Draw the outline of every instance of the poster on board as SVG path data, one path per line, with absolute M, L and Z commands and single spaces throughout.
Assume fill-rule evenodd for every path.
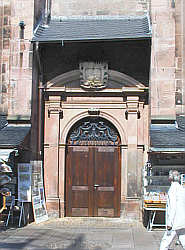
M 46 208 L 45 198 L 43 180 L 43 173 L 42 162 L 40 161 L 31 161 L 32 169 L 32 200 L 34 216 L 35 221 L 37 224 L 44 221 L 48 220 L 48 216 Z
M 27 163 L 19 163 L 18 166 L 18 201 L 21 202 L 31 202 L 31 176 L 32 172 L 31 168 L 31 164 Z

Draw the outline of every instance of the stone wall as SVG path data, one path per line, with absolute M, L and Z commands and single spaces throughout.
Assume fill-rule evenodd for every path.
M 142 14 L 147 10 L 149 9 L 149 4 L 150 0 L 114 0 L 110 1 L 106 0 L 100 0 L 88 1 L 88 5 L 86 0 L 55 0 L 53 1 L 52 2 L 52 13 L 51 11 L 52 16 L 57 16 L 84 15 L 138 15 Z
M 1 98 L 0 111 L 6 113 L 11 116 L 30 116 L 30 109 L 32 75 L 31 68 L 32 65 L 31 60 L 31 56 L 32 52 L 30 40 L 32 38 L 33 22 L 33 1 L 27 0 L 2 0 L 0 7 L 1 8 L 0 19 L 1 19 L 0 26 L 2 30 L 0 40 L 1 45 L 0 49 L 1 59 L 1 79 L 0 83 L 2 91 Z M 19 25 L 20 21 L 24 21 L 25 25 L 24 34 L 24 38 L 20 40 L 20 29 Z
M 175 4 L 175 18 L 176 22 L 175 27 L 175 39 L 176 43 L 175 60 L 175 68 L 176 66 L 175 75 L 175 95 L 176 113 L 179 114 L 184 114 L 185 110 L 185 90 L 184 81 L 185 77 L 184 72 L 185 72 L 184 67 L 185 58 L 184 54 L 185 48 L 185 42 L 183 41 L 185 33 L 184 32 L 184 22 L 183 18 L 185 18 L 185 5 L 184 1 L 178 0 L 177 0 Z
M 178 0 L 151 0 L 151 11 L 153 35 L 152 44 L 151 71 L 150 95 L 151 101 L 151 118 L 174 118 L 176 114 L 184 114 L 185 110 L 185 86 L 184 82 L 185 76 L 184 64 L 185 60 L 184 52 L 185 46 L 184 37 L 184 26 L 183 17 L 185 20 L 185 7 L 184 1 Z
M 8 81 L 10 72 L 9 71 L 9 67 L 10 47 L 11 27 L 11 7 L 10 5 L 11 1 L 9 0 L 3 1 L 5 0 L 2 0 L 0 6 L 0 67 L 0 113 L 7 113 L 8 103 Z
M 182 89 L 183 96 L 182 101 L 183 99 L 183 106 L 182 113 L 185 114 L 185 31 L 184 33 L 185 27 L 185 4 L 183 1 L 182 12 L 182 16 L 183 14 L 182 21 L 182 25 L 183 29 L 182 27 L 183 32 L 182 45 L 183 52 L 182 63 L 182 80 L 183 78 L 182 82 L 183 90 Z
M 152 43 L 151 66 L 151 81 L 150 85 L 151 111 L 151 118 L 171 118 L 175 116 L 175 8 L 171 5 L 171 1 L 167 0 L 151 0 L 151 12 L 152 22 L 153 36 Z
M 85 0 L 54 0 L 52 3 L 52 16 L 73 15 L 139 15 L 145 13 L 147 10 L 151 12 L 153 35 L 151 65 L 151 89 L 150 93 L 151 105 L 151 114 L 153 118 L 158 117 L 167 118 L 174 117 L 175 113 L 180 114 L 184 113 L 185 109 L 185 86 L 184 82 L 185 76 L 184 64 L 185 60 L 184 51 L 185 44 L 184 33 L 185 5 L 183 1 L 179 0 L 174 1 L 172 0 L 114 0 L 110 1 L 104 0 L 96 0 L 88 2 L 88 7 Z M 31 83 L 31 63 L 32 49 L 29 41 L 32 37 L 32 33 L 34 10 L 34 1 L 28 0 L 1 0 L 0 5 L 0 112 L 12 115 L 30 115 Z M 20 28 L 18 23 L 22 20 L 26 23 L 24 40 L 19 40 L 19 34 Z M 35 6 L 41 5 L 37 14 L 37 23 L 44 10 L 45 0 L 35 1 Z
M 3 7 L 1 2 L 0 4 L 0 67 L 1 65 L 0 70 L 0 112 L 2 112 L 1 108 L 2 104 L 2 52 L 3 44 L 2 37 L 3 21 Z

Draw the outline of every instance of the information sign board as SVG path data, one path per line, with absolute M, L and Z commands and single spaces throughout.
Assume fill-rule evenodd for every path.
M 21 202 L 31 202 L 31 165 L 28 163 L 19 163 L 18 166 L 18 201 Z
M 31 161 L 32 169 L 32 198 L 33 210 L 34 214 L 35 222 L 38 223 L 48 220 L 48 215 L 46 209 L 45 199 L 43 181 L 43 173 L 42 162 L 40 161 Z

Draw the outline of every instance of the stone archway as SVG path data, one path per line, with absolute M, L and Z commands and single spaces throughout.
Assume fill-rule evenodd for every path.
M 68 134 L 67 140 L 66 157 L 66 168 L 65 205 L 66 203 L 65 212 L 66 216 L 95 216 L 118 217 L 120 216 L 120 196 L 121 172 L 120 141 L 120 137 L 117 130 L 111 123 L 104 119 L 99 117 L 87 117 L 74 124 Z

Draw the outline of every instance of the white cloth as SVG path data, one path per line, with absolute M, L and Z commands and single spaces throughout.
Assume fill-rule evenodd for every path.
M 185 228 L 185 188 L 177 182 L 172 182 L 171 186 L 168 192 L 167 206 L 166 215 L 166 225 L 172 227 L 173 231 L 174 230 Z
M 172 230 L 169 232 L 166 231 L 161 241 L 160 250 L 169 250 L 169 248 L 176 235 L 177 235 L 180 242 L 184 250 L 185 248 L 185 229 L 181 229 L 179 230 Z
M 166 213 L 166 225 L 172 227 L 172 231 L 166 231 L 162 239 L 160 247 L 160 250 L 168 250 L 172 242 L 176 235 L 178 236 L 180 242 L 184 249 L 185 249 L 185 188 L 177 182 L 172 182 L 171 186 L 168 192 L 167 206 Z

